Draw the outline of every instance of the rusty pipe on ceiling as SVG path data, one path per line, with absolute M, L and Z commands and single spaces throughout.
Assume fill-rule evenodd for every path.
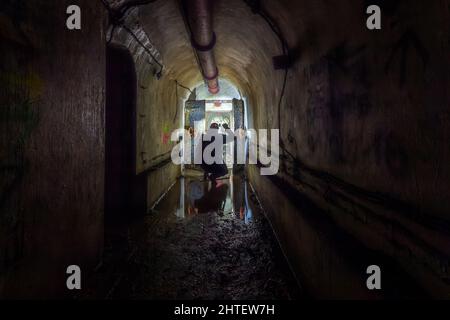
M 192 45 L 197 54 L 203 77 L 208 86 L 208 89 L 211 94 L 216 94 L 220 91 L 218 79 L 219 73 L 214 54 L 214 49 L 216 42 L 216 36 L 213 30 L 212 0 L 186 0 L 188 21 L 191 33 L 191 39 Z

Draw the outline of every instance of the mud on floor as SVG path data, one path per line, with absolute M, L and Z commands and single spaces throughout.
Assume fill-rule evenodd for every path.
M 192 179 L 183 179 L 178 182 L 155 209 L 154 213 L 137 221 L 125 228 L 116 227 L 116 231 L 108 230 L 107 243 L 104 265 L 91 277 L 92 289 L 84 298 L 102 297 L 107 298 L 150 299 L 299 299 L 302 294 L 284 258 L 268 222 L 263 215 L 255 196 L 244 180 L 237 177 L 231 177 L 214 187 L 206 182 L 194 181 L 194 188 Z M 194 199 L 190 194 L 196 187 Z M 202 207 L 206 199 L 208 205 Z

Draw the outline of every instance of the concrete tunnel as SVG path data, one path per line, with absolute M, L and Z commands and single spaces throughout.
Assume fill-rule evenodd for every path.
M 155 299 L 369 299 L 450 298 L 450 166 L 449 29 L 450 7 L 448 1 L 383 1 L 267 0 L 165 1 L 105 0 L 39 1 L 7 1 L 0 6 L 0 99 L 1 105 L 0 298 Z M 228 167 L 228 174 L 211 186 L 196 165 L 175 165 L 170 158 L 175 143 L 170 134 L 178 128 L 188 129 L 200 111 L 205 131 L 214 120 L 228 122 L 233 129 L 279 129 L 279 169 L 276 175 L 261 175 L 262 163 Z M 381 7 L 382 30 L 369 30 L 366 25 L 368 5 Z M 67 289 L 67 268 L 73 264 L 82 270 L 82 290 Z M 81 29 L 67 29 L 68 6 L 75 3 L 81 10 Z M 378 291 L 367 288 L 368 267 L 379 266 L 383 286 Z M 202 2 L 208 5 L 201 15 L 195 6 Z

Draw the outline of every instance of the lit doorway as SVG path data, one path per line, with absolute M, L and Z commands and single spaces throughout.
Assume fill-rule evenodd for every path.
M 205 102 L 205 119 L 206 117 L 205 126 L 205 130 L 210 127 L 212 123 L 216 123 L 220 125 L 219 133 L 225 133 L 223 127 L 224 124 L 227 124 L 234 133 L 234 128 L 233 101 L 231 100 L 218 100 L 214 101 L 210 100 Z M 225 156 L 225 162 L 229 170 L 233 168 L 233 163 L 232 154 L 229 149 L 225 148 L 224 152 Z
M 195 141 L 209 128 L 212 123 L 218 123 L 220 126 L 219 132 L 224 133 L 222 125 L 226 123 L 233 132 L 238 129 L 244 129 L 245 118 L 244 109 L 244 102 L 240 99 L 226 100 L 186 100 L 184 117 L 185 129 L 191 133 L 191 158 L 194 159 L 195 149 Z M 228 148 L 228 153 L 225 154 L 225 161 L 229 169 L 233 169 L 233 153 Z M 192 164 L 183 164 L 183 172 L 187 169 L 199 170 L 199 166 Z M 226 149 L 224 145 L 224 153 Z

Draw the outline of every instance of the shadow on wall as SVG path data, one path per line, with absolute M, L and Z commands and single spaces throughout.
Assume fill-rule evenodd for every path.
M 136 175 L 136 99 L 137 83 L 134 62 L 128 50 L 113 46 L 107 46 L 106 94 L 105 125 L 105 214 L 105 219 L 119 219 L 127 216 L 142 215 L 146 213 L 147 180 L 145 174 Z

